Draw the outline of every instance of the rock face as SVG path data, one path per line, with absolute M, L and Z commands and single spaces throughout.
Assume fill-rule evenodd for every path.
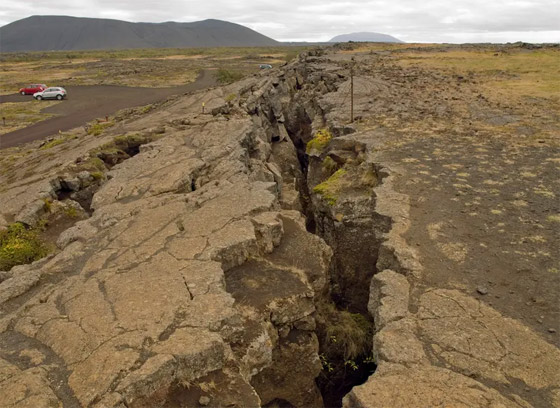
M 91 199 L 93 215 L 63 232 L 58 239 L 59 253 L 28 266 L 15 268 L 0 287 L 2 305 L 0 398 L 5 406 L 124 407 L 181 406 L 200 403 L 211 406 L 257 406 L 279 399 L 297 406 L 322 406 L 322 399 L 314 380 L 321 370 L 314 318 L 314 297 L 324 290 L 332 252 L 323 241 L 307 232 L 301 214 L 293 209 L 299 207 L 294 178 L 284 181 L 284 173 L 298 176 L 299 169 L 274 160 L 288 154 L 281 147 L 272 149 L 271 142 L 280 126 L 281 103 L 271 119 L 254 111 L 252 117 L 239 108 L 230 115 L 200 115 L 196 110 L 201 101 L 218 108 L 227 104 L 221 97 L 239 91 L 256 110 L 266 103 L 260 94 L 276 89 L 269 79 L 245 81 L 228 89 L 202 93 L 177 100 L 162 114 L 133 123 L 130 128 L 169 123 L 168 115 L 180 115 L 193 124 L 167 129 L 165 137 L 142 147 L 137 155 L 110 169 L 107 180 Z M 294 247 L 304 252 L 294 257 Z
M 410 198 L 394 189 L 399 169 L 379 160 L 374 147 L 377 135 L 346 124 L 337 104 L 348 80 L 340 71 L 349 55 L 311 52 L 283 68 L 223 88 L 183 96 L 138 119 L 125 122 L 115 132 L 140 132 L 149 128 L 164 128 L 164 136 L 139 147 L 139 153 L 111 168 L 91 199 L 92 216 L 76 223 L 57 237 L 58 253 L 29 265 L 14 267 L 0 283 L 0 399 L 5 407 L 107 407 L 124 408 L 204 406 L 279 406 L 320 407 L 325 405 L 315 380 L 323 370 L 317 334 L 317 300 L 326 294 L 337 297 L 350 310 L 370 315 L 376 324 L 371 348 L 378 367 L 374 374 L 344 398 L 344 407 L 462 406 L 467 407 L 499 407 L 560 406 L 560 351 L 525 326 L 462 291 L 422 286 L 423 268 L 417 251 L 409 246 L 403 236 L 410 226 Z M 45 197 L 55 198 L 50 174 L 30 184 L 20 200 L 2 209 L 10 221 L 26 215 L 33 224 L 41 217 Z M 325 150 L 305 153 L 305 146 L 319 129 L 328 128 L 334 137 Z M 63 177 L 67 191 L 83 188 L 83 178 Z M 0 203 L 10 203 L 20 190 L 11 187 L 0 193 Z M 204 101 L 211 115 L 197 111 Z

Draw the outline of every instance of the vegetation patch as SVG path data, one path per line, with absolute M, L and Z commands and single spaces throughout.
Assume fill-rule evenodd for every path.
M 329 144 L 333 137 L 331 133 L 328 129 L 321 129 L 316 133 L 314 138 L 307 143 L 306 150 L 307 154 L 321 154 L 328 144 Z
M 108 121 L 106 122 L 98 122 L 91 124 L 90 123 L 87 127 L 87 134 L 89 135 L 98 136 L 102 134 L 107 128 L 114 126 L 115 123 L 112 121 Z
M 323 300 L 317 303 L 318 318 L 317 318 L 318 328 L 317 332 L 320 344 L 320 358 L 322 366 L 322 372 L 318 379 L 319 385 L 323 391 L 324 396 L 333 396 L 339 394 L 344 394 L 356 378 L 366 378 L 375 370 L 375 362 L 372 355 L 371 344 L 373 336 L 373 323 L 365 317 L 360 314 L 337 309 L 334 304 Z
M 40 112 L 44 109 L 57 104 L 61 102 L 57 101 L 29 101 L 27 102 L 10 102 L 2 103 L 0 107 L 0 116 L 5 119 L 0 124 L 0 134 L 4 134 L 10 132 L 26 127 L 34 123 L 48 119 L 55 115 Z
M 69 207 L 64 208 L 64 213 L 67 217 L 72 218 L 79 218 L 80 216 L 80 214 L 76 208 L 72 206 L 67 206 Z
M 346 175 L 347 171 L 344 169 L 339 169 L 330 177 L 325 181 L 319 184 L 313 188 L 313 192 L 322 196 L 323 199 L 331 206 L 336 204 L 338 197 L 339 192 L 342 186 L 342 178 Z
M 331 157 L 327 156 L 323 161 L 322 163 L 322 167 L 324 172 L 331 175 L 337 170 L 338 166 L 337 164 Z
M 232 93 L 227 96 L 226 96 L 225 100 L 227 103 L 231 103 L 232 102 L 236 99 L 237 95 L 234 93 Z
M 224 68 L 220 68 L 216 73 L 215 75 L 218 82 L 223 85 L 229 84 L 237 81 L 243 78 L 244 74 L 238 71 L 226 69 Z
M 44 150 L 49 149 L 56 146 L 61 144 L 64 143 L 65 140 L 61 138 L 59 138 L 51 141 L 42 146 L 40 149 Z
M 6 271 L 17 265 L 28 264 L 40 259 L 48 254 L 49 250 L 45 243 L 39 237 L 39 231 L 35 229 L 26 228 L 22 223 L 13 223 L 6 230 L 0 231 L 0 270 Z
M 450 50 L 446 52 L 432 52 L 427 48 L 425 52 L 411 51 L 405 52 L 399 55 L 401 65 L 406 66 L 416 64 L 434 69 L 443 70 L 460 75 L 473 74 L 490 89 L 501 91 L 500 95 L 510 98 L 524 96 L 551 98 L 557 99 L 560 92 L 560 72 L 558 68 L 560 61 L 560 52 L 556 49 L 547 49 L 530 51 L 520 48 L 493 48 L 482 50 Z

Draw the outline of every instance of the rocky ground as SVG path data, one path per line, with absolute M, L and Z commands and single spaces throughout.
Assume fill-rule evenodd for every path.
M 0 273 L 0 399 L 5 407 L 306 406 L 385 407 L 419 406 L 510 407 L 560 407 L 560 352 L 558 348 L 558 160 L 558 100 L 551 97 L 499 99 L 484 75 L 470 77 L 429 65 L 409 65 L 398 48 L 334 49 L 307 53 L 287 66 L 230 85 L 174 98 L 148 112 L 132 111 L 115 118 L 113 125 L 94 132 L 79 129 L 33 145 L 1 151 L 0 228 L 19 222 L 38 229 L 53 246 L 47 258 Z M 351 374 L 362 371 L 362 362 L 350 351 L 358 340 L 343 332 L 361 333 L 378 367 L 372 376 Z M 336 328 L 348 314 L 363 327 L 373 320 L 374 332 Z M 350 67 L 354 74 L 356 122 L 349 124 Z M 332 347 L 344 338 L 343 361 L 335 361 Z M 411 50 L 419 55 L 457 51 L 449 48 Z M 507 52 L 542 52 L 510 47 Z

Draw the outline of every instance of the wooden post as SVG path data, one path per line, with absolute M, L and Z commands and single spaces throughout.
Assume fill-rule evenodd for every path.
M 350 93 L 351 91 L 351 102 L 350 119 L 350 123 L 353 123 L 354 119 L 354 80 L 353 82 L 354 76 L 354 57 L 352 57 L 352 60 L 350 68 L 351 86 Z

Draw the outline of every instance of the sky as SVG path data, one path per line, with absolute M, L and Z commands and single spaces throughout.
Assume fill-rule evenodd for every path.
M 213 18 L 241 24 L 279 41 L 327 41 L 336 35 L 357 32 L 368 31 L 389 34 L 407 42 L 448 42 L 452 43 L 475 42 L 560 42 L 560 0 L 373 0 L 369 1 L 293 0 L 165 0 L 3 0 L 0 12 L 0 26 L 33 15 L 66 15 L 82 17 L 110 18 L 134 22 L 161 22 L 168 21 L 189 22 Z

